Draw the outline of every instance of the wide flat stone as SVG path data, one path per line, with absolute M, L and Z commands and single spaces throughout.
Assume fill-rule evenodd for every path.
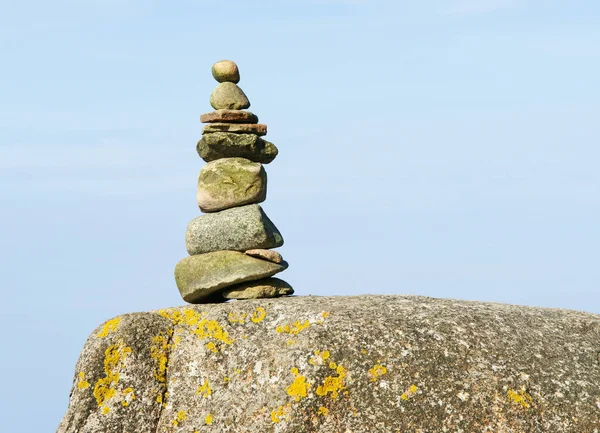
M 267 175 L 262 165 L 244 158 L 224 158 L 207 163 L 201 170 L 198 178 L 197 201 L 200 208 L 203 212 L 213 212 L 244 205 L 263 202 L 266 198 L 267 190 Z
M 280 253 L 276 251 L 267 249 L 254 249 L 252 250 L 248 250 L 244 253 L 253 257 L 259 258 L 270 261 L 276 263 L 283 263 L 283 258 Z
M 204 161 L 209 162 L 222 158 L 237 157 L 245 158 L 255 162 L 266 164 L 274 160 L 278 153 L 278 149 L 274 144 L 262 139 L 256 135 L 252 134 L 241 134 L 222 132 L 215 132 L 217 133 L 204 134 L 198 143 L 196 148 L 199 155 Z
M 194 255 L 223 250 L 230 250 L 242 252 L 253 249 L 265 249 L 276 248 L 284 244 L 283 238 L 275 226 L 267 216 L 259 205 L 254 204 L 246 206 L 237 207 L 203 215 L 194 219 L 188 224 L 186 234 L 186 247 L 189 254 Z
M 176 265 L 175 272 L 176 283 L 182 297 L 186 301 L 192 303 L 199 303 L 205 300 L 213 301 L 215 293 L 226 287 L 245 282 L 260 279 L 271 276 L 286 269 L 285 266 L 254 258 L 242 253 L 234 251 L 216 251 L 210 253 L 190 256 L 182 260 Z
M 250 102 L 241 88 L 234 83 L 230 82 L 222 82 L 216 86 L 210 96 L 210 103 L 213 108 L 218 110 L 221 109 L 231 109 L 238 110 L 250 108 Z
M 254 124 L 258 123 L 258 117 L 253 113 L 248 111 L 223 109 L 224 110 L 218 110 L 208 113 L 202 114 L 200 117 L 200 121 L 203 123 L 214 123 L 218 122 L 233 123 L 243 123 Z
M 212 67 L 211 71 L 214 78 L 219 82 L 227 82 L 238 83 L 240 79 L 239 69 L 235 62 L 228 60 L 222 60 L 215 63 Z
M 289 283 L 277 278 L 268 278 L 259 280 L 246 282 L 230 287 L 228 287 L 221 292 L 222 297 L 226 299 L 249 299 L 274 298 L 293 294 L 295 292 Z
M 263 136 L 267 134 L 267 125 L 263 124 L 243 124 L 221 123 L 213 123 L 205 126 L 203 130 L 203 134 L 218 132 L 223 132 L 236 133 L 240 134 L 245 133 L 254 134 L 259 136 Z

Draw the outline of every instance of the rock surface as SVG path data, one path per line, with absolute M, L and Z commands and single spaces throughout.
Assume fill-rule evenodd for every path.
M 255 257 L 270 261 L 276 263 L 283 263 L 283 258 L 280 253 L 276 251 L 267 249 L 254 249 L 245 251 L 246 254 Z
M 225 299 L 236 299 L 238 300 L 247 299 L 274 298 L 287 295 L 292 295 L 294 291 L 290 284 L 285 281 L 278 278 L 267 278 L 260 280 L 247 282 L 230 287 L 228 287 L 221 292 L 221 296 Z
M 244 206 L 228 209 L 218 212 L 202 215 L 192 220 L 188 225 L 186 232 L 186 247 L 189 254 L 194 255 L 223 250 L 244 251 L 251 249 L 263 249 L 276 248 L 283 245 L 283 239 L 280 233 L 258 204 Z
M 253 124 L 258 123 L 258 117 L 254 114 L 248 111 L 222 109 L 224 110 L 217 110 L 213 112 L 202 114 L 200 117 L 200 121 L 203 123 L 225 122 L 236 123 L 246 123 Z
M 88 339 L 77 364 L 68 408 L 57 433 L 165 433 L 213 432 L 260 433 L 362 433 L 395 432 L 592 433 L 600 430 L 600 316 L 578 312 L 406 296 L 364 296 L 356 297 L 298 297 L 241 301 L 231 303 L 185 307 L 123 315 L 98 327 Z
M 191 256 L 183 259 L 176 265 L 175 272 L 176 283 L 182 297 L 186 302 L 197 303 L 207 300 L 212 301 L 222 300 L 221 296 L 216 298 L 212 296 L 223 288 L 249 281 L 258 280 L 271 276 L 286 269 L 288 264 L 277 264 L 245 255 L 235 251 L 217 251 L 209 253 Z
M 216 81 L 220 82 L 231 82 L 237 84 L 240 80 L 240 76 L 238 67 L 233 61 L 229 60 L 222 60 L 217 62 L 213 65 L 211 70 L 212 74 Z
M 240 87 L 231 82 L 224 82 L 217 85 L 210 96 L 210 103 L 213 108 L 217 110 L 223 109 L 240 110 L 250 108 L 250 103 L 247 97 Z
M 203 134 L 218 132 L 241 133 L 247 133 L 254 134 L 259 136 L 263 136 L 267 134 L 267 125 L 263 124 L 250 124 L 228 123 L 208 123 L 203 129 Z
M 266 199 L 267 191 L 267 175 L 262 165 L 243 158 L 224 158 L 207 163 L 199 172 L 197 191 L 197 201 L 200 208 L 203 212 L 213 212 L 238 206 L 262 202 Z
M 266 164 L 272 162 L 278 154 L 278 149 L 274 144 L 262 139 L 254 134 L 241 134 L 221 132 L 204 134 L 197 145 L 197 152 L 202 159 L 207 162 L 223 158 L 232 157 L 239 157 Z

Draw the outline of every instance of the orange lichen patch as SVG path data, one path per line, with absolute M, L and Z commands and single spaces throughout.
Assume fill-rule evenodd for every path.
M 327 416 L 329 414 L 329 410 L 325 407 L 321 406 L 320 408 L 319 406 L 318 413 L 320 415 Z
M 518 404 L 524 408 L 528 408 L 532 405 L 533 400 L 532 396 L 523 389 L 516 391 L 509 389 L 507 392 L 507 398 L 514 403 Z
M 211 414 L 207 414 L 205 418 L 205 424 L 208 425 L 212 425 L 214 420 L 213 416 Z
M 257 307 L 251 317 L 252 322 L 257 323 L 261 322 L 266 316 L 266 310 L 262 307 Z
M 288 324 L 284 326 L 277 326 L 275 330 L 279 333 L 286 333 L 292 335 L 297 335 L 303 330 L 310 326 L 309 320 L 305 320 L 304 322 L 296 321 L 292 324 Z
M 105 352 L 104 365 L 104 369 L 105 377 L 98 379 L 95 384 L 93 394 L 96 399 L 98 405 L 101 409 L 103 414 L 107 414 L 111 409 L 106 405 L 112 397 L 116 394 L 116 387 L 119 382 L 120 372 L 124 366 L 124 360 L 131 354 L 132 349 L 126 346 L 121 339 L 119 342 L 108 347 Z
M 405 401 L 409 400 L 414 394 L 416 394 L 419 389 L 416 385 L 413 384 L 401 395 L 401 399 Z
M 174 420 L 172 420 L 172 422 L 173 426 L 177 426 L 184 421 L 187 420 L 187 414 L 185 411 L 181 410 L 179 411 L 178 411 Z
M 168 359 L 168 354 L 170 349 L 169 336 L 162 332 L 160 334 L 152 338 L 152 344 L 150 349 L 151 357 L 157 363 L 154 369 L 153 374 L 155 379 L 160 382 L 166 382 L 166 375 Z
M 295 399 L 297 402 L 306 397 L 307 393 L 310 389 L 310 384 L 306 381 L 306 377 L 299 374 L 298 368 L 292 368 L 290 372 L 295 376 L 295 378 L 291 385 L 286 389 L 287 394 Z
M 89 388 L 90 384 L 90 383 L 85 380 L 85 376 L 84 372 L 80 372 L 78 375 L 78 379 L 77 388 L 81 390 L 81 389 L 85 389 Z
M 345 368 L 333 362 L 330 363 L 330 369 L 336 369 L 337 377 L 327 376 L 324 380 L 323 384 L 317 387 L 316 394 L 320 396 L 325 396 L 330 395 L 332 399 L 337 399 L 340 391 L 344 390 L 346 388 L 345 384 L 345 380 L 347 376 L 348 372 Z
M 206 398 L 207 398 L 212 395 L 212 390 L 208 379 L 205 379 L 203 384 L 199 387 L 198 388 L 196 392 L 197 395 L 201 395 Z
M 280 406 L 272 411 L 270 415 L 271 419 L 273 423 L 278 423 L 282 421 L 289 421 L 291 417 L 290 413 L 291 411 L 291 406 L 289 403 L 283 406 Z
M 103 327 L 97 335 L 97 337 L 102 338 L 107 336 L 118 328 L 121 320 L 121 316 L 116 318 L 112 319 L 104 323 Z
M 387 373 L 387 368 L 384 366 L 379 364 L 375 364 L 372 368 L 368 370 L 368 374 L 370 378 L 371 382 L 376 382 L 380 376 L 381 376 Z
M 247 315 L 246 313 L 240 313 L 232 311 L 228 314 L 228 319 L 229 323 L 234 324 L 244 324 L 246 319 Z
M 124 399 L 121 401 L 123 407 L 128 407 L 132 401 L 136 399 L 136 397 L 134 393 L 134 390 L 130 387 L 123 390 Z

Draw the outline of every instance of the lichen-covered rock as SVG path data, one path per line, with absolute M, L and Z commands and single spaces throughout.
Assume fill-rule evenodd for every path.
M 238 110 L 250 108 L 250 103 L 247 97 L 241 88 L 232 82 L 222 82 L 216 86 L 210 97 L 210 103 L 213 108 L 217 110 L 222 109 L 229 109 Z
M 234 123 L 243 123 L 254 124 L 258 123 L 258 117 L 254 114 L 248 111 L 223 109 L 222 110 L 218 110 L 208 113 L 202 114 L 200 117 L 200 121 L 203 123 L 225 122 Z
M 280 247 L 284 242 L 281 234 L 259 205 L 253 204 L 201 215 L 195 218 L 188 224 L 186 232 L 186 247 L 189 254 L 194 255 L 223 250 L 244 251 L 252 249 L 266 249 Z
M 213 296 L 224 288 L 248 281 L 259 280 L 276 274 L 284 270 L 288 267 L 287 263 L 277 264 L 264 260 L 254 258 L 236 251 L 216 251 L 214 252 L 186 257 L 177 264 L 175 270 L 175 276 L 176 284 L 183 299 L 188 302 L 193 303 L 223 301 L 223 296 Z
M 199 155 L 204 161 L 208 162 L 222 158 L 233 157 L 239 157 L 248 159 L 252 161 L 267 164 L 273 161 L 278 153 L 277 147 L 272 143 L 265 140 L 254 134 L 242 134 L 222 132 L 204 134 L 198 143 L 196 148 Z
M 267 134 L 267 125 L 263 124 L 255 124 L 247 123 L 249 124 L 231 123 L 208 123 L 203 129 L 203 134 L 218 132 L 241 133 L 250 134 L 254 134 L 259 136 L 263 136 Z
M 363 296 L 355 297 L 294 297 L 241 301 L 223 304 L 190 306 L 122 316 L 99 327 L 88 340 L 76 367 L 69 407 L 57 433 L 100 433 L 109 432 L 164 433 L 214 432 L 249 433 L 347 432 L 360 433 L 417 432 L 594 433 L 600 430 L 600 316 L 571 311 L 404 296 Z
M 214 212 L 233 207 L 262 202 L 266 199 L 267 189 L 267 175 L 262 165 L 243 158 L 224 158 L 207 163 L 201 170 L 198 177 L 197 196 L 198 205 L 203 212 Z
M 267 278 L 264 279 L 242 283 L 231 287 L 228 287 L 221 292 L 221 296 L 225 299 L 249 299 L 272 298 L 289 295 L 293 295 L 294 291 L 291 285 L 285 281 L 278 278 Z

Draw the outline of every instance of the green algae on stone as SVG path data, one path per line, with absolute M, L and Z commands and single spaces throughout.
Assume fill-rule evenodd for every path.
M 286 266 L 251 257 L 242 253 L 234 251 L 217 251 L 209 253 L 191 256 L 182 260 L 176 265 L 175 272 L 176 283 L 181 295 L 186 302 L 197 303 L 207 299 L 213 301 L 213 295 L 223 288 L 248 281 L 257 280 L 271 276 L 286 269 Z
M 250 108 L 250 103 L 247 97 L 241 88 L 234 83 L 230 82 L 224 82 L 217 85 L 210 96 L 210 103 L 213 108 L 217 110 L 222 109 L 227 109 L 240 110 Z
M 203 212 L 213 212 L 238 206 L 262 202 L 266 199 L 267 189 L 267 177 L 266 172 L 260 163 L 256 163 L 244 158 L 224 158 L 207 163 L 201 170 L 198 178 L 197 201 L 200 208 Z
M 276 248 L 283 245 L 283 238 L 278 230 L 259 205 L 253 204 L 201 215 L 189 222 L 186 232 L 186 247 L 189 254 L 194 255 L 223 250 L 230 250 L 243 252 L 247 250 Z
M 262 139 L 254 134 L 241 134 L 221 132 L 217 132 L 203 135 L 197 146 L 197 151 L 199 155 L 204 161 L 208 162 L 223 158 L 232 157 L 239 157 L 266 164 L 272 162 L 278 154 L 278 149 L 274 144 Z
M 285 281 L 278 278 L 267 278 L 259 280 L 242 283 L 225 289 L 222 293 L 223 298 L 228 299 L 249 299 L 272 298 L 293 294 L 294 291 L 290 284 Z

